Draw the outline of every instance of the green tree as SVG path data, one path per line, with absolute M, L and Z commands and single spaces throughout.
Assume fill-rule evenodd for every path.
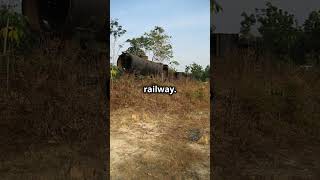
M 297 22 L 293 14 L 289 14 L 288 12 L 278 8 L 267 1 L 266 6 L 268 6 L 264 9 L 256 10 L 260 12 L 257 16 L 258 22 L 262 25 L 257 29 L 262 36 L 264 44 L 265 42 L 266 47 L 276 54 L 280 55 L 280 57 L 284 58 L 292 52 L 292 48 L 296 42 L 297 38 L 298 27 Z
M 177 68 L 175 68 L 181 64 L 177 61 L 175 60 L 171 60 L 173 61 L 169 62 L 169 67 L 175 71 L 177 71 Z
M 148 50 L 152 52 L 152 61 L 156 61 L 161 62 L 167 61 L 170 62 L 170 59 L 174 57 L 173 56 L 172 46 L 170 42 L 170 40 L 171 36 L 167 35 L 162 27 L 156 26 L 155 27 L 155 28 L 148 33 L 145 33 L 145 40 L 146 40 L 144 44 L 146 50 Z
M 210 67 L 208 64 L 204 70 L 203 74 L 203 78 L 201 79 L 208 80 L 210 79 Z
M 6 43 L 1 43 L 1 45 L 11 47 L 11 50 L 23 50 L 27 49 L 32 46 L 31 45 L 33 36 L 29 30 L 28 26 L 28 22 L 26 18 L 20 14 L 13 12 L 12 12 L 5 8 L 1 8 L 3 9 L 0 9 L 0 40 Z M 8 47 L 4 47 L 2 48 L 6 48 Z
M 221 5 L 215 0 L 211 0 L 210 3 L 211 1 L 210 6 L 210 11 L 212 14 L 216 14 L 222 11 L 223 9 Z M 216 28 L 212 23 L 211 31 L 213 34 L 213 32 Z
M 313 11 L 311 12 L 303 25 L 304 31 L 306 36 L 305 43 L 305 47 L 307 51 L 312 57 L 313 60 L 314 58 L 317 62 L 318 64 L 320 61 L 320 40 L 319 42 L 320 36 L 320 10 L 316 11 Z
M 136 38 L 128 39 L 126 42 L 130 44 L 130 47 L 125 51 L 127 52 L 140 57 L 146 56 L 145 51 L 146 51 L 145 46 L 146 48 L 147 39 L 144 37 L 143 36 Z
M 144 35 L 137 38 L 135 38 L 129 39 L 125 42 L 130 43 L 131 51 L 134 52 L 139 51 L 139 55 L 140 54 L 140 50 L 144 51 L 146 53 L 151 53 L 149 54 L 152 58 L 150 59 L 153 61 L 161 62 L 165 62 L 166 61 L 170 63 L 172 58 L 173 58 L 173 53 L 172 46 L 170 40 L 171 36 L 167 35 L 162 27 L 156 26 L 155 27 L 155 28 L 149 32 L 144 33 Z
M 136 46 L 132 46 L 130 47 L 125 51 L 128 53 L 135 55 L 139 57 L 143 57 L 146 56 L 145 52 L 143 50 Z
M 192 63 L 191 65 L 186 66 L 185 71 L 187 74 L 191 74 L 191 76 L 195 79 L 200 81 L 204 81 L 208 80 L 208 79 L 210 76 L 210 68 L 208 65 L 204 70 L 202 66 L 196 63 Z
M 320 10 L 316 11 L 313 11 L 310 13 L 303 26 L 304 26 L 304 31 L 307 33 L 312 34 L 319 35 L 320 31 Z
M 252 37 L 252 34 L 250 34 L 251 27 L 256 24 L 258 25 L 258 31 L 261 36 L 264 48 L 266 50 L 278 56 L 283 60 L 298 60 L 302 58 L 296 58 L 297 53 L 295 51 L 300 48 L 299 43 L 303 39 L 302 33 L 302 29 L 298 25 L 297 21 L 293 15 L 275 6 L 272 3 L 268 2 L 266 4 L 266 8 L 256 9 L 255 14 L 247 15 L 249 14 L 244 13 L 241 15 L 245 18 L 241 23 L 241 33 L 243 37 Z
M 118 19 L 111 19 L 110 26 L 110 35 L 113 39 L 112 48 L 112 53 L 111 58 L 112 56 L 112 62 L 116 63 L 115 62 L 115 59 L 117 54 L 116 53 L 116 46 L 118 38 L 119 38 L 127 32 L 125 31 L 127 30 L 123 29 L 122 25 L 119 24 Z M 121 46 L 118 47 L 121 48 Z
M 244 12 L 240 15 L 244 18 L 242 22 L 241 20 L 240 34 L 241 38 L 248 39 L 252 39 L 253 35 L 254 36 L 251 31 L 252 26 L 256 23 L 256 20 L 255 15 L 251 14 L 252 15 L 249 15 L 245 12 Z
M 210 7 L 210 11 L 214 13 L 218 13 L 222 11 L 223 10 L 221 5 L 215 0 L 211 0 Z

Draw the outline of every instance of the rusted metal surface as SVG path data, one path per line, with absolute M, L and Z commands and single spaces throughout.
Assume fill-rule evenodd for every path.
M 184 72 L 177 72 L 172 69 L 170 69 L 168 65 L 160 63 L 153 62 L 148 60 L 143 57 L 142 58 L 128 53 L 122 53 L 119 57 L 117 63 L 118 68 L 124 72 L 130 73 L 138 75 L 149 75 L 162 77 L 163 80 L 169 80 L 192 79 L 191 74 L 188 74 Z
M 168 72 L 168 66 L 164 64 L 160 63 L 153 62 L 128 53 L 122 53 L 119 57 L 117 62 L 117 66 L 122 70 L 129 73 L 133 73 L 143 75 L 166 75 Z

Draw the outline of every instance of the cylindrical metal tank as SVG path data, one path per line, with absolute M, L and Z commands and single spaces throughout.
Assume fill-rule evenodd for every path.
M 168 66 L 161 63 L 158 63 L 143 59 L 137 56 L 127 53 L 122 53 L 119 57 L 117 62 L 117 66 L 122 70 L 126 72 L 139 74 L 144 75 L 166 75 L 168 71 Z
M 67 31 L 71 32 L 77 30 L 93 32 L 98 34 L 103 33 L 104 36 L 108 36 L 107 34 L 108 24 L 109 0 L 0 0 L 0 5 L 5 6 L 9 5 L 9 7 L 19 13 L 23 13 L 28 19 L 30 23 L 32 30 L 41 31 L 39 30 L 58 31 Z

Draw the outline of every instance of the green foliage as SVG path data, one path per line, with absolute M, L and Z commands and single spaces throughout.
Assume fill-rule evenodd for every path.
M 170 42 L 170 40 L 171 36 L 168 36 L 163 28 L 158 26 L 155 26 L 155 28 L 149 32 L 144 34 L 144 35 L 137 38 L 128 39 L 126 42 L 130 43 L 131 46 L 133 50 L 141 49 L 142 51 L 147 52 L 151 52 L 152 54 L 152 61 L 156 61 L 160 62 L 169 61 L 170 63 L 170 59 L 174 57 L 173 56 L 172 46 Z
M 309 15 L 308 18 L 305 22 L 304 25 L 304 29 L 306 33 L 313 34 L 319 34 L 320 30 L 320 10 L 316 11 L 312 11 Z
M 298 28 L 295 22 L 296 22 L 293 14 L 289 14 L 288 12 L 278 8 L 274 6 L 269 2 L 266 3 L 267 8 L 259 10 L 262 13 L 257 15 L 258 21 L 262 25 L 258 29 L 263 38 L 265 44 L 269 48 L 275 53 L 283 56 L 287 55 L 291 51 L 291 47 L 296 43 Z
M 210 11 L 214 13 L 218 13 L 222 11 L 223 9 L 221 5 L 215 0 L 212 0 L 210 6 Z
M 119 38 L 126 33 L 126 30 L 119 24 L 118 19 L 111 19 L 110 26 L 110 36 L 114 37 L 113 38 L 112 50 L 111 53 L 112 53 L 111 57 L 113 61 L 115 61 L 116 55 L 117 55 L 116 52 L 116 46 L 118 38 Z M 122 46 L 122 45 L 117 46 L 119 47 L 119 48 L 117 52 L 118 53 L 118 51 L 119 51 Z
M 177 71 L 176 66 L 179 66 L 180 64 L 178 61 L 174 60 L 172 60 L 169 64 L 169 66 L 170 68 L 175 70 L 176 71 Z
M 111 64 L 110 69 L 110 75 L 112 80 L 118 79 L 121 75 L 122 73 L 116 65 Z
M 127 52 L 140 57 L 146 56 L 145 51 L 146 50 L 143 50 L 146 45 L 145 45 L 147 41 L 145 38 L 146 37 L 141 36 L 141 37 L 129 39 L 125 42 L 130 43 L 130 47 L 125 51 Z
M 215 0 L 211 0 L 210 3 L 210 12 L 214 14 L 216 14 L 222 11 L 223 11 L 223 9 L 221 5 L 216 1 Z M 216 28 L 212 23 L 211 33 L 212 32 L 216 29 Z
M 210 67 L 208 64 L 204 70 L 203 75 L 203 79 L 206 81 L 210 79 Z
M 241 15 L 244 19 L 242 22 L 241 20 L 240 35 L 244 38 L 250 39 L 253 35 L 251 33 L 251 27 L 256 23 L 256 19 L 254 15 L 253 14 L 249 15 L 245 12 L 244 11 Z
M 138 56 L 138 57 L 142 57 L 146 56 L 145 52 L 141 49 L 135 46 L 132 46 L 128 48 L 125 52 Z
M 269 2 L 266 3 L 266 8 L 256 9 L 255 14 L 248 15 L 245 11 L 242 15 L 244 19 L 241 23 L 241 34 L 243 38 L 248 39 L 252 38 L 253 36 L 250 32 L 252 26 L 258 24 L 258 30 L 261 36 L 263 44 L 264 49 L 269 52 L 273 54 L 278 56 L 282 60 L 288 60 L 293 61 L 297 63 L 303 63 L 304 56 L 304 52 L 302 43 L 304 40 L 304 36 L 302 28 L 298 26 L 297 20 L 295 19 L 294 15 L 287 12 L 273 5 Z
M 148 46 L 149 40 L 147 37 L 141 36 L 137 38 L 135 38 L 129 39 L 125 42 L 130 43 L 131 46 L 141 48 L 139 49 L 149 50 Z
M 210 76 L 210 68 L 209 64 L 204 70 L 203 67 L 201 65 L 194 63 L 190 64 L 192 65 L 186 66 L 185 71 L 186 73 L 191 74 L 194 79 L 201 81 L 205 81 L 209 80 Z
M 1 44 L 0 46 L 3 46 L 3 42 L 7 37 L 7 45 L 12 48 L 10 49 L 13 50 L 24 50 L 30 48 L 32 43 L 33 43 L 34 38 L 33 34 L 29 31 L 28 22 L 26 18 L 18 13 L 12 12 L 6 9 L 1 9 L 0 12 L 0 40 Z
M 172 46 L 169 41 L 171 37 L 167 35 L 162 27 L 156 26 L 155 28 L 148 33 L 144 33 L 147 38 L 147 49 L 152 51 L 153 55 L 152 60 L 155 61 L 163 62 L 163 61 L 171 59 L 173 57 Z
M 320 10 L 316 11 L 312 11 L 309 15 L 303 26 L 306 38 L 306 41 L 305 46 L 307 51 L 311 54 L 313 54 L 314 58 L 316 58 L 316 61 L 320 62 L 319 55 L 320 53 L 320 40 L 319 42 L 320 36 Z M 314 54 L 317 54 L 318 56 L 314 56 Z
M 111 35 L 116 39 L 120 37 L 127 32 L 126 31 L 120 24 L 119 25 L 118 19 L 111 19 L 110 26 L 110 35 Z

